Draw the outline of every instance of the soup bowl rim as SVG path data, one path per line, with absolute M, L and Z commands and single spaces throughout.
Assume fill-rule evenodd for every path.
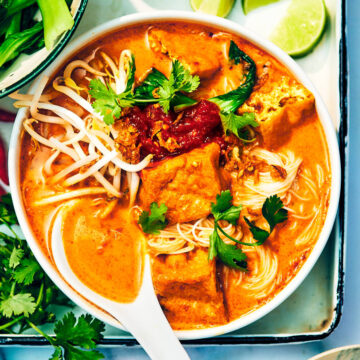
M 237 330 L 252 323 L 261 318 L 278 306 L 294 292 L 306 277 L 318 259 L 331 233 L 336 217 L 341 185 L 341 172 L 339 150 L 335 129 L 325 105 L 318 92 L 299 65 L 288 55 L 272 43 L 238 24 L 229 20 L 205 14 L 180 11 L 153 11 L 155 12 L 133 14 L 114 19 L 88 31 L 70 43 L 52 64 L 42 73 L 49 76 L 55 72 L 61 65 L 78 51 L 91 43 L 95 39 L 119 30 L 124 27 L 146 23 L 173 21 L 181 21 L 205 25 L 226 31 L 243 38 L 267 52 L 285 66 L 299 82 L 303 84 L 314 95 L 316 102 L 316 109 L 323 127 L 328 148 L 331 171 L 331 185 L 329 206 L 325 221 L 319 237 L 313 249 L 301 268 L 289 283 L 267 303 L 247 314 L 226 324 L 202 329 L 184 330 L 176 331 L 177 336 L 183 340 L 192 340 L 216 336 Z M 27 217 L 22 197 L 22 190 L 20 184 L 20 149 L 22 134 L 22 122 L 27 114 L 27 109 L 23 108 L 18 111 L 11 136 L 9 150 L 9 175 L 10 187 L 16 213 L 23 233 L 32 251 L 42 267 L 55 284 L 75 303 L 91 314 L 109 324 L 124 330 L 121 324 L 104 311 L 95 306 L 81 296 L 68 285 L 57 271 L 47 256 L 43 252 L 34 235 Z M 33 91 L 39 81 L 39 77 L 32 85 L 29 92 Z

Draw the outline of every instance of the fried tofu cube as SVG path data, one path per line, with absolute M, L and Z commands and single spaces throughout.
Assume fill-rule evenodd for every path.
M 222 55 L 221 51 L 217 47 L 209 46 L 209 38 L 204 34 L 194 33 L 190 32 L 182 33 L 164 30 L 154 27 L 149 30 L 148 35 L 148 39 L 150 47 L 153 51 L 165 54 L 172 60 L 177 59 L 193 74 L 199 75 L 201 79 L 209 78 L 220 69 L 221 65 L 220 60 Z
M 168 208 L 166 216 L 170 224 L 177 223 L 181 223 L 196 220 L 209 215 L 210 211 L 211 202 L 215 202 L 216 195 L 220 193 L 223 187 L 223 183 L 219 169 L 219 163 L 220 147 L 217 143 L 212 143 L 204 147 L 192 150 L 188 153 L 172 158 L 161 161 L 156 167 L 143 170 L 141 175 L 142 183 L 139 194 L 140 203 L 143 208 L 149 209 L 151 203 L 156 202 L 160 204 L 164 203 Z
M 216 269 L 215 261 L 209 261 L 207 249 L 198 248 L 189 253 L 173 255 L 161 255 L 153 259 L 152 266 L 153 282 L 161 304 L 169 321 L 171 321 L 173 327 L 182 329 L 196 326 L 196 324 L 214 325 L 221 324 L 226 322 L 226 315 L 222 293 L 217 284 Z
M 254 112 L 256 120 L 260 123 L 259 130 L 266 146 L 273 148 L 283 145 L 289 139 L 292 129 L 301 124 L 306 117 L 314 111 L 315 107 L 315 103 L 314 96 L 303 86 L 295 80 L 288 76 L 284 75 L 276 79 L 270 78 L 259 88 L 255 89 L 249 98 L 239 109 L 239 113 L 250 112 Z
M 187 298 L 201 298 L 205 300 L 213 300 L 218 298 L 218 294 L 216 282 L 216 270 L 215 261 L 208 261 L 208 251 L 201 248 L 199 248 L 188 253 L 171 255 L 160 255 L 153 259 L 153 281 L 158 294 L 161 296 L 181 296 Z

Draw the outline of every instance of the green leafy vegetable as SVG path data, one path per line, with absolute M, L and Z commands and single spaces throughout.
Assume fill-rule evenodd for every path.
M 66 31 L 70 30 L 74 24 L 74 20 L 71 15 L 68 7 L 65 0 L 37 0 L 41 13 L 44 24 L 44 33 L 45 45 L 48 50 L 51 50 L 54 46 L 59 37 Z
M 223 231 L 218 223 L 221 220 L 225 220 L 234 225 L 236 224 L 240 216 L 242 206 L 236 206 L 232 205 L 232 196 L 229 190 L 220 192 L 222 193 L 216 196 L 216 203 L 211 203 L 211 210 L 215 220 L 214 231 L 210 236 L 209 259 L 211 260 L 216 257 L 222 262 L 229 267 L 244 271 L 247 271 L 246 255 L 242 251 L 242 250 L 235 245 L 227 244 L 223 241 L 219 235 L 218 231 L 222 232 L 227 237 L 237 242 L 237 240 L 232 238 L 224 231 Z
M 0 22 L 1 22 L 15 14 L 32 5 L 37 1 L 35 0 L 1 0 L 0 3 Z
M 256 65 L 254 61 L 245 53 L 239 49 L 235 42 L 231 41 L 230 46 L 229 53 L 229 57 L 235 64 L 239 64 L 241 60 L 242 61 L 246 62 L 247 72 L 245 75 L 245 81 L 236 89 L 224 94 L 208 99 L 218 105 L 222 113 L 227 114 L 235 112 L 247 99 L 250 95 L 252 91 L 255 84 L 256 78 Z
M 288 216 L 288 211 L 283 208 L 283 204 L 281 200 L 277 195 L 273 195 L 265 200 L 262 209 L 262 213 L 264 217 L 267 221 L 270 227 L 270 231 L 265 230 L 258 227 L 252 222 L 245 217 L 244 218 L 255 240 L 258 242 L 252 245 L 253 246 L 262 245 L 270 235 L 274 229 L 276 225 L 283 222 L 287 220 Z M 246 244 L 250 246 L 252 244 Z
M 145 233 L 152 234 L 159 234 L 161 230 L 165 228 L 167 224 L 167 221 L 165 217 L 168 208 L 164 203 L 159 206 L 156 202 L 152 202 L 150 206 L 150 213 L 147 211 L 143 211 L 139 217 L 138 224 L 141 225 L 142 229 Z
M 233 113 L 226 114 L 222 113 L 220 113 L 220 115 L 223 127 L 225 133 L 231 132 L 235 134 L 237 137 L 242 139 L 244 135 L 241 132 L 245 127 L 250 126 L 255 127 L 259 126 L 259 125 L 255 119 L 255 117 L 254 113 L 245 113 L 241 115 L 237 115 Z
M 154 67 L 148 76 L 147 76 L 142 85 L 135 90 L 135 97 L 140 100 L 146 99 L 150 102 L 158 102 L 162 107 L 165 112 L 168 112 L 171 106 L 175 107 L 176 111 L 188 106 L 194 105 L 196 101 L 186 96 L 182 92 L 190 93 L 196 90 L 200 84 L 200 80 L 198 76 L 192 76 L 188 70 L 176 59 L 172 64 L 172 70 L 169 79 Z
M 6 38 L 4 42 L 0 46 L 0 68 L 6 63 L 16 57 L 21 53 L 31 48 L 35 44 L 39 41 L 43 28 L 42 23 L 38 23 L 29 29 L 13 34 Z
M 95 350 L 96 342 L 101 339 L 104 328 L 104 324 L 88 315 L 82 315 L 77 320 L 72 312 L 66 314 L 62 321 L 57 321 L 54 328 L 55 336 L 50 336 L 40 329 L 42 324 L 53 323 L 56 319 L 55 314 L 50 310 L 54 305 L 71 306 L 69 301 L 50 280 L 41 269 L 26 243 L 18 237 L 12 226 L 17 223 L 10 195 L 3 195 L 0 204 L 0 224 L 6 227 L 11 236 L 0 231 L 0 332 L 5 331 L 9 333 L 20 333 L 28 329 L 32 328 L 45 337 L 55 349 L 52 359 L 65 360 L 93 360 L 102 359 L 103 355 Z

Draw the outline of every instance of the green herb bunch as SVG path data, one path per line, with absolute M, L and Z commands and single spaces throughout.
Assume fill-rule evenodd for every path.
M 93 360 L 102 359 L 103 355 L 95 349 L 97 341 L 101 340 L 105 325 L 100 321 L 88 315 L 82 315 L 77 319 L 72 312 L 67 313 L 61 321 L 56 321 L 56 316 L 53 310 L 54 305 L 73 306 L 70 302 L 45 274 L 37 262 L 25 240 L 21 239 L 14 229 L 17 224 L 17 220 L 12 203 L 10 194 L 2 196 L 0 204 L 0 226 L 7 231 L 0 231 L 0 333 L 19 334 L 31 328 L 46 338 L 55 350 L 51 360 Z M 47 335 L 40 326 L 54 322 L 54 336 Z

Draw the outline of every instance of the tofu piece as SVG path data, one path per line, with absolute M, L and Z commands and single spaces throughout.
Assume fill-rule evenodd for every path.
M 166 55 L 172 60 L 177 59 L 193 74 L 199 75 L 201 79 L 209 78 L 221 68 L 220 60 L 223 56 L 220 48 L 213 46 L 209 46 L 209 38 L 204 34 L 188 32 L 183 33 L 168 31 L 153 27 L 148 32 L 148 39 L 150 47 L 154 52 L 162 53 Z
M 217 290 L 216 277 L 216 270 L 215 261 L 208 261 L 208 251 L 201 248 L 199 248 L 189 253 L 172 255 L 160 255 L 153 259 L 153 280 L 157 293 L 161 296 L 176 296 L 183 297 L 187 299 L 191 298 L 207 300 L 214 300 L 218 299 L 219 294 Z
M 220 325 L 227 323 L 227 318 L 225 314 L 224 305 L 220 303 L 189 300 L 182 298 L 175 297 L 163 298 L 160 297 L 159 301 L 169 322 L 174 330 L 197 329 L 205 328 Z
M 254 112 L 256 120 L 260 123 L 259 130 L 263 138 L 265 145 L 271 148 L 276 148 L 284 144 L 288 140 L 293 128 L 301 124 L 304 119 L 315 110 L 315 103 L 314 96 L 308 90 L 295 80 L 285 75 L 275 78 L 271 77 L 259 88 L 255 89 L 247 101 L 237 110 L 241 114 L 245 112 Z
M 152 266 L 153 280 L 157 295 L 168 319 L 174 328 L 181 329 L 194 328 L 201 324 L 201 327 L 222 324 L 226 322 L 226 313 L 223 299 L 223 295 L 217 284 L 215 261 L 209 261 L 207 249 L 198 248 L 189 253 L 173 255 L 162 255 L 153 259 Z
M 217 194 L 219 194 L 223 187 L 222 180 L 219 169 L 219 162 L 220 148 L 218 144 L 214 143 L 210 144 L 202 148 L 195 149 L 179 156 L 161 161 L 156 167 L 143 170 L 141 175 L 142 183 L 139 194 L 140 203 L 143 208 L 149 209 L 151 203 L 156 202 L 160 204 L 164 203 L 168 208 L 166 216 L 170 224 L 177 223 L 181 223 L 196 220 L 209 215 L 211 202 L 214 202 Z

